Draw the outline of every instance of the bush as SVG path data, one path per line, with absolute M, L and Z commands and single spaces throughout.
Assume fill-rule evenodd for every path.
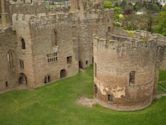
M 105 0 L 104 3 L 104 8 L 108 8 L 108 9 L 112 8 L 112 2 L 108 0 Z
M 157 25 L 155 27 L 155 32 L 157 32 L 166 36 L 166 9 L 163 9 L 163 12 L 162 10 L 157 18 L 157 22 L 156 23 Z

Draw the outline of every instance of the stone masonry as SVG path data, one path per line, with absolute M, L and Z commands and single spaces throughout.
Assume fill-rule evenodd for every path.
M 21 86 L 32 88 L 55 81 L 63 78 L 72 76 L 78 73 L 80 68 L 85 68 L 93 63 L 93 51 L 92 47 L 93 37 L 93 32 L 95 32 L 98 18 L 104 11 L 100 10 L 101 6 L 101 1 L 86 1 L 82 0 L 76 1 L 71 0 L 69 5 L 65 8 L 55 7 L 51 9 L 48 3 L 41 0 L 27 0 L 23 1 L 17 0 L 1 0 L 0 4 L 1 6 L 0 10 L 1 14 L 0 19 L 1 23 L 0 24 L 0 58 L 1 56 L 0 63 L 1 70 L 0 81 L 0 90 L 4 90 Z
M 123 111 L 128 111 L 139 110 L 146 107 L 150 105 L 156 96 L 160 62 L 162 63 L 161 58 L 164 54 L 163 55 L 163 50 L 164 49 L 160 48 L 165 46 L 160 44 L 162 43 L 161 39 L 157 39 L 154 34 L 143 32 L 136 32 L 132 34 L 132 35 L 126 32 L 122 33 L 114 31 L 115 32 L 109 32 L 109 30 L 105 36 L 100 32 L 94 36 L 94 48 L 93 46 L 94 53 L 94 87 L 95 95 L 99 103 L 104 106 L 113 109 Z
M 113 27 L 113 10 L 105 10 L 103 7 L 103 0 L 70 0 L 62 6 L 51 5 L 50 1 L 36 0 L 1 0 L 0 3 L 0 71 L 0 91 L 17 87 L 22 86 L 29 88 L 33 88 L 77 74 L 81 68 L 83 69 L 94 63 L 94 90 L 95 96 L 99 103 L 103 106 L 118 110 L 136 110 L 144 108 L 151 104 L 156 95 L 156 90 L 157 86 L 159 69 L 166 70 L 166 55 L 165 46 L 166 38 L 157 34 L 151 34 L 143 31 L 131 33 Z

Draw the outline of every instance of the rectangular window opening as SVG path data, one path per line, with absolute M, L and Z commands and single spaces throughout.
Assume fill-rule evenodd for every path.
M 129 85 L 134 84 L 135 84 L 135 76 L 136 72 L 135 71 L 131 71 L 129 75 Z
M 109 94 L 107 96 L 108 101 L 113 101 L 113 96 Z
M 47 59 L 48 63 L 57 62 L 58 60 L 57 54 L 58 55 L 56 51 L 55 53 L 47 54 Z
M 67 57 L 67 64 L 71 64 L 72 62 L 72 56 L 68 56 L 70 57 Z

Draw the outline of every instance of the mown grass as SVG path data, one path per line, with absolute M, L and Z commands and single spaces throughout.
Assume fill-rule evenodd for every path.
M 159 81 L 166 81 L 166 71 L 160 71 L 160 74 Z
M 158 93 L 161 94 L 166 93 L 166 71 L 160 71 L 159 83 L 158 88 Z
M 92 68 L 88 68 L 88 69 L 80 73 L 73 77 L 60 81 L 54 83 L 49 85 L 32 90 L 21 90 L 8 92 L 0 95 L 0 125 L 166 125 L 166 97 L 162 97 L 162 98 L 156 101 L 149 107 L 144 110 L 139 111 L 135 112 L 119 112 L 110 110 L 97 105 L 92 108 L 81 106 L 76 103 L 76 101 L 79 97 L 84 96 L 89 97 L 93 97 L 92 86 L 93 81 L 92 74 Z

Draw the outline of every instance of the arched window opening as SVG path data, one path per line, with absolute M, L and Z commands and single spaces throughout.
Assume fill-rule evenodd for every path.
M 14 61 L 13 56 L 14 58 L 14 52 L 11 50 L 9 50 L 7 54 L 7 60 L 10 68 L 13 68 L 14 66 Z
M 22 49 L 26 49 L 26 46 L 25 41 L 22 37 L 21 40 L 21 45 Z
M 110 32 L 111 32 L 111 27 L 109 26 L 107 31 Z
M 58 31 L 54 30 L 54 46 L 57 46 L 58 42 L 58 37 L 57 32 Z

